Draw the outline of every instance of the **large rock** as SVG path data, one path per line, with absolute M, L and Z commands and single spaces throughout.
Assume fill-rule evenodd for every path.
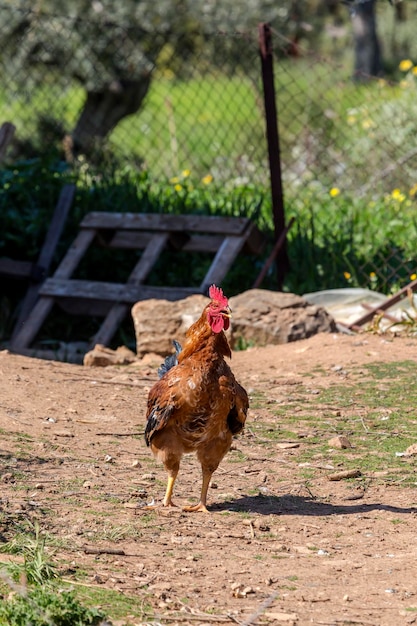
M 173 302 L 157 299 L 151 299 L 137 302 L 131 309 L 136 338 L 136 349 L 138 357 L 150 352 L 165 356 L 174 352 L 172 342 L 173 338 L 183 343 L 186 331 L 199 317 L 203 309 L 208 304 L 209 299 L 202 295 L 194 295 L 185 299 Z
M 232 348 L 245 347 L 249 345 L 264 346 L 270 344 L 283 344 L 306 338 L 321 332 L 337 332 L 335 320 L 321 307 L 309 304 L 301 297 L 290 293 L 276 292 L 265 290 L 255 289 L 250 290 L 230 299 L 230 303 L 232 310 Z
M 336 332 L 336 326 L 334 320 L 323 308 L 309 304 L 302 298 L 293 294 L 263 290 L 250 290 L 230 299 L 230 305 L 232 309 L 232 323 L 230 337 L 232 348 L 242 348 L 253 345 L 262 346 L 270 344 L 281 344 L 306 338 L 320 332 Z M 164 356 L 173 352 L 172 339 L 177 339 L 181 344 L 184 340 L 185 334 L 190 325 L 197 320 L 209 299 L 201 295 L 196 295 L 174 302 L 153 299 L 138 302 L 131 308 L 135 331 L 138 357 L 150 352 Z

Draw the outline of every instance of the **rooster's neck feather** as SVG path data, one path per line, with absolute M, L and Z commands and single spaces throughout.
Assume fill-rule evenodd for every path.
M 209 324 L 207 316 L 207 306 L 200 317 L 188 330 L 186 334 L 186 340 L 182 350 L 179 355 L 178 360 L 180 362 L 194 353 L 202 350 L 207 347 L 222 356 L 226 356 L 231 358 L 231 350 L 226 336 L 224 332 L 214 333 Z

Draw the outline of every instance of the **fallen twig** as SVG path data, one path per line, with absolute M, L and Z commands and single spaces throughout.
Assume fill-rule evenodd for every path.
M 204 613 L 177 613 L 170 615 L 165 614 L 160 616 L 162 621 L 189 621 L 196 620 L 205 622 L 226 623 L 230 621 L 236 621 L 229 615 L 216 615 Z
M 337 481 L 350 478 L 356 478 L 361 476 L 362 475 L 360 470 L 354 469 L 352 470 L 346 470 L 338 472 L 328 475 L 328 479 L 331 481 Z

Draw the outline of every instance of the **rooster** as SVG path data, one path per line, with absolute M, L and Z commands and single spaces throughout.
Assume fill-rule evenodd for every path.
M 233 436 L 243 430 L 249 405 L 247 393 L 236 380 L 224 357 L 231 358 L 231 350 L 224 331 L 229 328 L 231 312 L 227 299 L 220 288 L 212 285 L 209 290 L 210 301 L 204 309 L 199 319 L 188 329 L 183 347 L 176 346 L 175 364 L 169 369 L 159 369 L 162 376 L 149 391 L 146 419 L 145 441 L 157 459 L 162 461 L 168 474 L 167 486 L 163 506 L 175 506 L 172 500 L 174 484 L 179 471 L 182 454 L 195 452 L 202 468 L 202 484 L 199 504 L 186 507 L 182 510 L 207 512 L 207 493 L 212 474 L 230 448 Z

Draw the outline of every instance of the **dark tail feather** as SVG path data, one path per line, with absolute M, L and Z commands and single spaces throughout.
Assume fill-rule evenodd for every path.
M 175 349 L 175 353 L 166 357 L 165 360 L 158 369 L 158 377 L 161 378 L 168 371 L 173 367 L 179 363 L 177 358 L 179 353 L 181 352 L 182 348 L 178 341 L 173 340 L 173 344 Z
M 154 406 L 148 417 L 144 435 L 145 443 L 149 447 L 152 438 L 155 432 L 163 428 L 167 423 L 174 409 L 174 405 L 169 405 L 164 407 Z

